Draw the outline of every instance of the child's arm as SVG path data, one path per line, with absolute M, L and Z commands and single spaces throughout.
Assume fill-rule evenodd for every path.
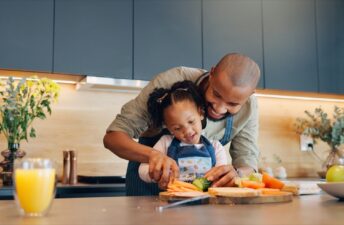
M 167 150 L 172 140 L 172 138 L 168 135 L 163 135 L 159 140 L 153 147 L 154 149 L 163 153 L 163 154 L 167 154 Z M 148 183 L 156 182 L 149 176 L 149 164 L 147 163 L 141 163 L 138 170 L 139 176 L 142 180 Z
M 225 148 L 224 147 L 219 141 L 215 140 L 212 143 L 215 151 L 216 163 L 216 165 L 214 166 L 228 165 L 228 159 Z

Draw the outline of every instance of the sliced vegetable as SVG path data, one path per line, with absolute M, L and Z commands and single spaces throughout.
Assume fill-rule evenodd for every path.
M 249 176 L 249 180 L 252 181 L 262 182 L 262 174 L 258 173 L 251 173 Z
M 179 187 L 181 187 L 193 190 L 198 190 L 193 184 L 185 182 L 178 180 L 174 180 L 173 184 Z
M 211 184 L 212 183 L 205 178 L 203 177 L 200 178 L 196 178 L 192 183 L 195 187 L 197 187 L 198 190 L 203 191 L 207 191 Z
M 281 181 L 276 178 L 273 177 L 268 174 L 269 173 L 263 172 L 263 176 L 262 178 L 263 182 L 265 185 L 265 187 L 270 188 L 282 189 L 283 188 L 285 184 Z
M 251 188 L 253 189 L 257 189 L 264 188 L 265 186 L 265 184 L 261 182 L 254 181 L 248 180 L 242 180 L 241 183 L 241 187 Z
M 167 191 L 168 193 L 185 192 L 195 192 L 195 191 L 199 192 L 199 190 L 193 185 L 192 184 L 181 181 L 175 179 L 169 183 L 167 187 Z

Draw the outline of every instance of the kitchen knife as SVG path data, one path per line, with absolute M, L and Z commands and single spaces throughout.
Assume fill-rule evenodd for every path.
M 199 196 L 183 200 L 182 200 L 165 205 L 161 206 L 159 206 L 155 209 L 160 212 L 161 212 L 166 209 L 180 206 L 187 205 L 191 205 L 206 204 L 209 202 L 204 200 L 208 200 L 210 196 L 208 195 L 201 195 L 203 196 Z

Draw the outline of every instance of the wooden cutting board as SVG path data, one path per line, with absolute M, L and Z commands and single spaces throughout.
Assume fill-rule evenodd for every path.
M 217 196 L 213 198 L 210 199 L 210 203 L 213 204 L 255 204 L 272 203 L 291 202 L 293 197 L 291 193 L 283 193 L 285 194 L 275 195 L 265 195 L 249 197 L 235 197 L 221 196 Z
M 211 196 L 209 199 L 209 203 L 212 204 L 257 204 L 272 203 L 291 202 L 293 197 L 292 193 L 282 193 L 284 194 L 274 195 L 264 195 L 248 197 L 240 197 L 218 196 Z M 159 199 L 163 201 L 174 201 L 181 200 L 192 197 L 190 196 L 172 196 L 166 192 L 161 192 L 159 195 Z

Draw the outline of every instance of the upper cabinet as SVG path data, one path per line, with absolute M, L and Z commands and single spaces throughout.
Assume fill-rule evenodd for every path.
M 126 0 L 55 0 L 55 10 L 54 67 L 54 72 L 65 73 L 85 74 L 89 75 L 132 79 L 132 1 Z
M 344 94 L 344 0 L 129 0 L 0 0 L 0 69 L 13 69 L 73 74 L 81 74 L 104 77 L 144 80 L 149 80 L 159 73 L 177 66 L 184 66 L 209 69 L 217 63 L 221 57 L 230 52 L 242 53 L 250 57 L 259 64 L 261 71 L 260 88 Z
M 317 54 L 316 47 L 315 9 L 315 4 L 314 0 L 263 0 L 263 25 L 264 47 L 265 82 L 266 88 L 302 91 L 309 91 L 318 92 L 318 87 Z
M 344 94 L 344 0 L 316 0 L 316 20 L 317 26 L 318 48 L 319 76 L 319 86 L 320 92 L 333 93 L 339 93 Z
M 53 13 L 54 7 L 53 0 L 0 0 L 0 68 L 5 69 L 14 69 L 50 72 L 52 71 L 53 32 Z
M 261 5 L 261 0 L 235 0 L 231 1 L 215 0 L 205 0 L 203 4 L 203 40 L 204 62 L 204 68 L 209 69 L 219 61 L 221 57 L 228 53 L 233 52 L 242 53 L 250 57 L 257 62 L 261 70 L 261 78 L 259 84 L 260 89 L 264 87 L 263 66 L 262 28 Z
M 202 35 L 201 0 L 178 0 L 174 1 L 168 0 L 134 0 L 134 79 L 145 80 L 149 80 L 155 75 L 172 67 L 181 66 L 185 66 L 202 68 Z

